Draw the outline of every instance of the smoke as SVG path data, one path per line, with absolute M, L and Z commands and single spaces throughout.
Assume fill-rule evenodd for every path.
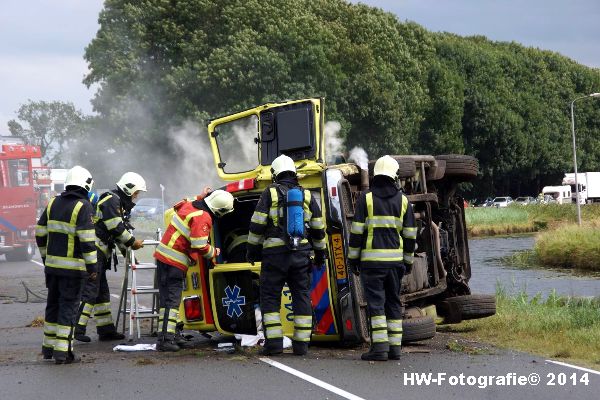
M 366 170 L 368 169 L 368 164 L 369 160 L 368 156 L 366 152 L 363 148 L 356 146 L 350 150 L 349 156 L 349 160 L 351 160 L 355 162 L 361 169 Z
M 201 193 L 204 186 L 210 186 L 214 189 L 221 185 L 216 169 L 210 145 L 205 128 L 192 121 L 185 121 L 182 125 L 169 130 L 168 136 L 174 155 L 165 162 L 170 165 L 170 173 L 167 174 L 163 171 L 155 171 L 154 181 L 158 180 L 164 185 L 169 198 L 181 198 Z M 162 156 L 157 156 L 165 158 L 164 152 Z
M 325 143 L 326 157 L 329 162 L 333 163 L 336 157 L 345 153 L 345 139 L 340 136 L 341 124 L 337 121 L 329 121 L 325 123 L 324 131 L 325 135 Z

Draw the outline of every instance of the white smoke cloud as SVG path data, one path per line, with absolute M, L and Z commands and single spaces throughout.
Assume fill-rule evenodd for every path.
M 368 164 L 369 160 L 368 156 L 366 152 L 363 148 L 357 146 L 351 149 L 349 155 L 349 160 L 354 161 L 361 169 L 366 170 L 368 169 Z
M 185 121 L 182 125 L 169 130 L 168 135 L 174 151 L 175 155 L 173 160 L 167 160 L 172 167 L 172 173 L 162 175 L 161 179 L 169 198 L 180 198 L 201 193 L 203 188 L 208 185 L 215 189 L 223 184 L 217 175 L 213 157 L 205 127 L 201 126 L 194 121 Z
M 341 124 L 337 121 L 327 121 L 324 128 L 325 138 L 325 144 L 326 158 L 329 162 L 335 159 L 339 155 L 345 153 L 345 139 L 340 136 Z

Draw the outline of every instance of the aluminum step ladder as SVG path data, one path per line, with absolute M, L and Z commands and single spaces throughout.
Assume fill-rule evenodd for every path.
M 135 256 L 135 252 L 130 248 L 128 248 L 125 257 L 125 264 L 126 268 L 123 280 L 121 294 L 119 304 L 119 312 L 117 318 L 117 328 L 122 314 L 123 318 L 122 333 L 125 334 L 126 326 L 126 319 L 129 319 L 128 332 L 128 338 L 131 342 L 135 334 L 139 340 L 141 335 L 140 319 L 151 319 L 150 336 L 154 331 L 155 320 L 159 318 L 159 291 L 157 283 L 157 267 L 155 262 L 139 262 Z M 142 285 L 138 284 L 138 273 L 144 271 L 153 271 L 152 285 Z M 151 307 L 145 307 L 141 306 L 138 296 L 148 294 L 152 296 L 152 303 Z M 157 240 L 143 240 L 144 246 L 157 246 L 160 242 Z M 157 237 L 160 237 L 160 231 L 157 231 Z

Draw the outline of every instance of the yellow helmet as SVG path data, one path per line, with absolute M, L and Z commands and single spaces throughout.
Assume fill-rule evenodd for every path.
M 398 177 L 399 165 L 397 161 L 389 155 L 384 156 L 379 158 L 376 162 L 374 168 L 374 176 L 381 175 L 387 176 L 395 180 Z
M 207 205 L 214 214 L 218 217 L 220 217 L 233 211 L 234 207 L 234 198 L 231 193 L 223 190 L 215 190 L 209 195 L 204 199 Z

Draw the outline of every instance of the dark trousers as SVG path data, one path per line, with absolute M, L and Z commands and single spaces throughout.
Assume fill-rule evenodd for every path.
M 53 357 L 58 360 L 66 360 L 68 353 L 72 352 L 73 328 L 76 321 L 77 312 L 85 279 L 80 277 L 69 277 L 50 274 L 46 274 L 46 286 L 48 290 L 46 310 L 45 311 L 45 326 L 52 326 L 55 333 L 52 350 Z M 45 356 L 50 354 L 50 347 L 44 346 L 43 349 Z
M 185 277 L 185 273 L 176 267 L 164 263 L 157 259 L 157 277 L 159 288 L 159 304 L 161 308 L 179 309 L 183 287 L 183 282 Z
M 85 334 L 88 319 L 93 313 L 97 323 L 96 327 L 98 335 L 110 334 L 108 333 L 116 332 L 116 328 L 113 322 L 110 307 L 110 291 L 106 276 L 107 268 L 110 264 L 109 261 L 102 251 L 98 250 L 97 271 L 98 273 L 96 281 L 87 281 L 84 287 L 80 306 L 78 312 L 76 332 L 80 334 Z
M 159 331 L 158 338 L 159 342 L 163 340 L 170 340 L 175 336 L 176 325 L 179 318 L 178 312 L 180 305 L 183 288 L 183 284 L 185 277 L 185 272 L 173 266 L 168 265 L 157 259 L 157 277 L 159 288 Z
M 370 267 L 361 269 L 361 277 L 370 317 L 384 315 L 389 319 L 397 320 L 402 318 L 404 311 L 400 298 L 401 281 L 403 276 L 403 269 L 395 267 Z
M 287 282 L 292 295 L 292 305 L 294 314 L 305 315 L 312 315 L 312 309 L 310 299 L 310 273 L 311 265 L 308 252 L 288 252 L 280 254 L 268 254 L 263 256 L 260 278 L 260 304 L 262 313 L 279 312 L 281 303 L 281 294 L 284 284 Z

